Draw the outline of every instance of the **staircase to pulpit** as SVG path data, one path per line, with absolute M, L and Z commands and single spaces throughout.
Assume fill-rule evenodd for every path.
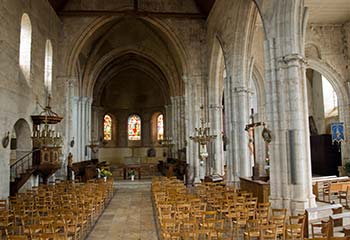
M 32 175 L 39 176 L 42 183 L 47 184 L 48 178 L 58 170 L 61 168 L 61 158 L 62 138 L 57 130 L 55 132 L 55 125 L 64 119 L 51 110 L 50 103 L 50 96 L 48 99 L 48 104 L 46 107 L 42 107 L 43 111 L 37 115 L 33 115 L 31 116 L 33 123 L 33 133 L 32 138 L 33 146 L 33 150 L 11 164 L 10 173 L 10 195 L 12 196 L 16 194 L 19 190 L 29 179 Z

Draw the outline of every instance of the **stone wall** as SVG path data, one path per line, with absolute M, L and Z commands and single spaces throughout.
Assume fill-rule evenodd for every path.
M 14 1 L 9 0 L 1 1 L 0 10 L 0 30 L 1 34 L 0 39 L 0 137 L 1 139 L 7 131 L 11 132 L 16 122 L 21 118 L 26 120 L 30 127 L 32 126 L 30 115 L 40 110 L 36 104 L 37 99 L 43 106 L 46 102 L 44 84 L 45 43 L 47 39 L 51 39 L 53 50 L 53 98 L 58 97 L 55 93 L 56 87 L 58 42 L 61 26 L 60 21 L 47 1 L 43 0 Z M 30 78 L 28 82 L 24 77 L 22 71 L 19 67 L 19 46 L 20 38 L 21 20 L 23 13 L 27 13 L 31 21 L 32 29 L 31 60 Z M 4 198 L 8 196 L 9 192 L 10 166 L 9 167 L 10 151 L 9 145 L 5 150 L 1 145 L 0 150 L 0 198 Z

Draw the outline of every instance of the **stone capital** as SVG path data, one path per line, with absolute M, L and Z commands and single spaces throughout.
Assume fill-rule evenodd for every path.
M 237 93 L 251 93 L 251 90 L 249 88 L 245 87 L 234 87 L 234 92 Z
M 278 58 L 277 60 L 278 68 L 287 68 L 293 66 L 301 66 L 307 63 L 304 57 L 298 53 L 291 53 L 293 54 L 288 54 Z
M 209 107 L 211 109 L 219 110 L 223 109 L 223 106 L 220 104 L 210 104 Z

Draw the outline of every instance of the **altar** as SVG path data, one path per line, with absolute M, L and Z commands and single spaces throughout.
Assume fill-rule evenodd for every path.
M 240 177 L 240 189 L 244 191 L 252 192 L 255 197 L 258 197 L 258 202 L 260 203 L 265 202 L 269 202 L 270 189 L 270 185 L 268 182 L 261 180 L 253 180 L 252 177 Z

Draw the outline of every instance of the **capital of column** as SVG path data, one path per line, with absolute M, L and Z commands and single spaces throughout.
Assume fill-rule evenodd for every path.
M 234 90 L 235 93 L 252 93 L 250 89 L 246 87 L 235 87 Z
M 280 57 L 277 59 L 278 67 L 279 69 L 284 68 L 288 68 L 291 66 L 301 66 L 307 63 L 307 62 L 303 56 L 297 53 L 293 53 L 295 54 L 288 54 L 284 56 Z
M 66 84 L 67 85 L 71 87 L 72 86 L 73 86 L 76 80 L 77 79 L 73 77 L 61 76 L 57 76 L 56 79 L 60 82 L 65 82 Z
M 223 109 L 223 106 L 219 104 L 210 104 L 209 107 L 210 109 L 219 110 Z

